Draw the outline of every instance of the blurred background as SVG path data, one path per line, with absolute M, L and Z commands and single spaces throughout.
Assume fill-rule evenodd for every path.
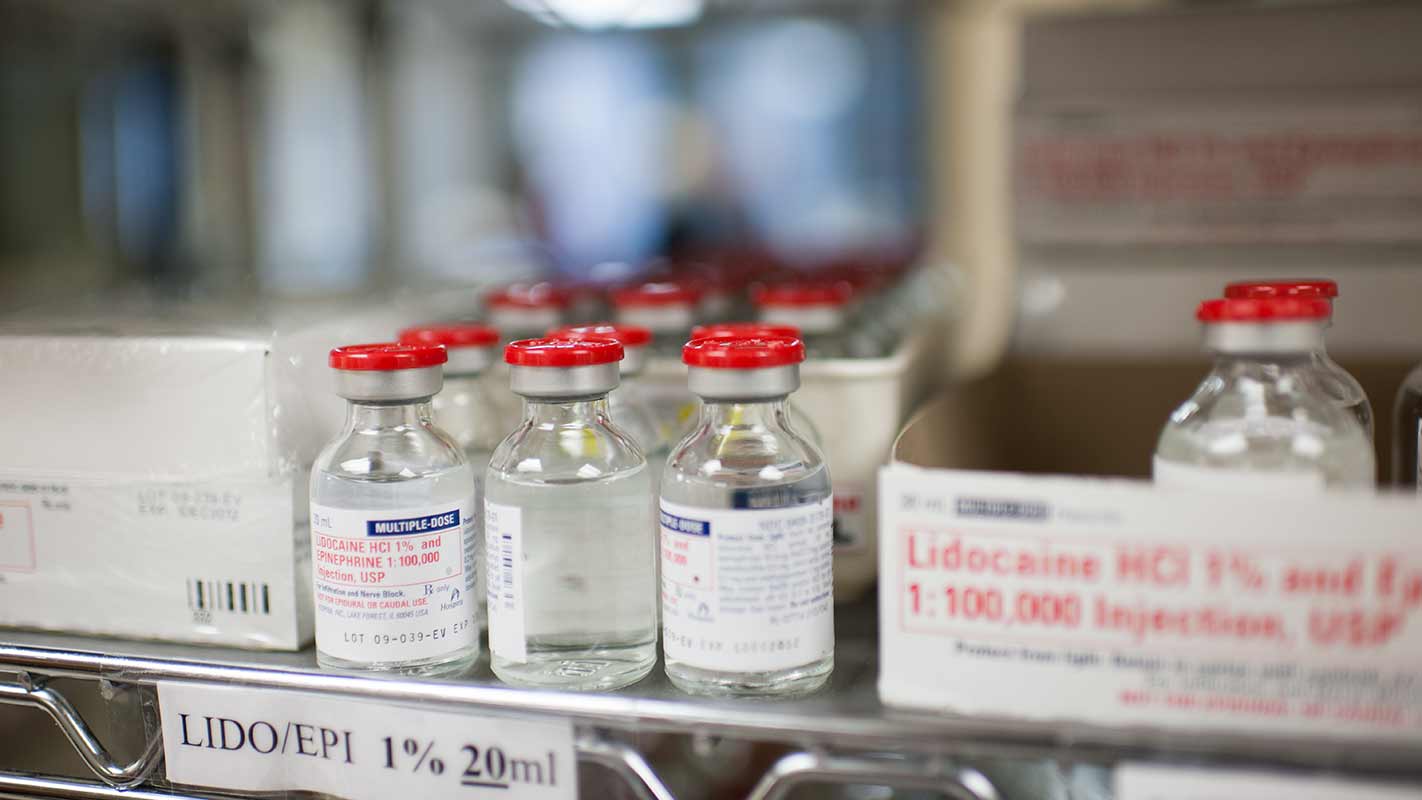
M 1342 285 L 1331 345 L 1338 360 L 1360 377 L 1379 410 L 1380 466 L 1386 479 L 1390 397 L 1422 346 L 1422 3 L 1408 2 L 1061 0 L 261 0 L 0 0 L 0 313 L 135 293 L 245 307 L 275 299 L 368 296 L 539 279 L 615 284 L 664 265 L 710 260 L 750 271 L 923 267 L 950 275 L 926 301 L 954 317 L 932 379 L 966 385 L 984 466 L 1144 476 L 1159 425 L 1205 371 L 1191 311 L 1230 278 L 1321 274 Z

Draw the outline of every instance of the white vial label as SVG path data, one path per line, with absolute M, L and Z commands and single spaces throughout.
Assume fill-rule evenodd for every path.
M 1237 493 L 1265 492 L 1286 493 L 1316 492 L 1325 489 L 1323 473 L 1312 470 L 1286 471 L 1257 471 L 1229 468 L 1220 469 L 1173 462 L 1156 456 L 1153 463 L 1153 480 L 1156 485 L 1167 488 L 1192 489 Z
M 752 672 L 788 669 L 827 658 L 834 649 L 832 537 L 833 499 L 829 496 L 817 503 L 778 509 L 734 510 L 697 508 L 661 501 L 662 608 L 666 657 L 700 668 L 733 672 Z
M 501 657 L 517 663 L 524 663 L 527 659 L 525 626 L 524 579 L 522 541 L 522 508 L 485 501 L 485 528 L 484 526 L 487 572 L 487 600 L 490 649 Z
M 472 495 L 456 505 L 391 510 L 345 509 L 312 504 L 310 510 L 318 647 L 321 652 L 353 662 L 370 663 L 401 662 L 435 658 L 475 645 L 479 632 L 473 623 L 477 596 L 477 566 L 466 543 L 475 536 L 474 499 Z
M 1417 428 L 1416 449 L 1415 454 L 1417 466 L 1417 484 L 1416 482 L 1417 491 L 1422 492 L 1422 419 L 1419 419 Z

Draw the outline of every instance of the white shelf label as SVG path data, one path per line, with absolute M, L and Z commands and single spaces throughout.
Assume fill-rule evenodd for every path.
M 926 470 L 895 465 L 881 475 L 881 696 L 890 704 L 967 713 L 1128 724 L 1376 737 L 1416 740 L 1422 725 L 1422 553 L 1418 549 L 1422 504 L 1410 498 L 1385 498 L 1351 493 L 1269 500 L 1258 496 L 1154 489 L 1145 483 Z
M 1303 797 L 1312 800 L 1417 800 L 1422 797 L 1422 788 L 1369 783 L 1325 777 L 1289 775 L 1254 771 L 1187 768 L 1127 763 L 1120 766 L 1115 773 L 1115 800 L 1298 800 Z
M 577 796 L 577 768 L 570 720 L 538 721 L 490 715 L 440 712 L 398 705 L 255 687 L 159 682 L 158 687 L 167 775 L 175 783 L 242 791 L 314 791 L 356 800 L 378 800 L 395 797 L 525 800 L 571 800 Z

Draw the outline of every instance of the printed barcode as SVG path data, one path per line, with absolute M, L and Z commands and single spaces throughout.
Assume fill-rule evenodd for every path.
M 271 614 L 271 608 L 269 583 L 257 582 L 188 578 L 187 583 L 188 604 L 191 609 L 205 611 L 220 611 L 242 614 Z

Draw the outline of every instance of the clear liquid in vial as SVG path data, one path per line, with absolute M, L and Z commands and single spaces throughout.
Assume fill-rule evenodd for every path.
M 722 472 L 717 474 L 714 483 L 706 481 L 664 481 L 661 496 L 667 501 L 686 506 L 710 509 L 776 509 L 812 504 L 823 500 L 832 493 L 829 472 L 822 464 L 796 476 L 793 467 L 781 470 L 794 478 L 781 483 L 766 483 L 762 458 L 747 459 L 743 469 L 737 469 L 736 457 L 728 453 L 721 461 Z M 681 689 L 694 694 L 717 695 L 793 696 L 814 691 L 825 683 L 833 669 L 834 660 L 831 656 L 788 669 L 739 673 L 710 670 L 668 659 L 666 665 L 667 676 Z
M 634 683 L 649 673 L 657 658 L 654 523 L 648 497 L 652 491 L 647 467 L 641 466 L 605 480 L 563 481 L 514 481 L 491 475 L 486 481 L 487 502 L 521 508 L 520 519 L 526 659 L 522 663 L 493 653 L 491 661 L 494 672 L 504 681 L 516 685 L 607 691 Z

